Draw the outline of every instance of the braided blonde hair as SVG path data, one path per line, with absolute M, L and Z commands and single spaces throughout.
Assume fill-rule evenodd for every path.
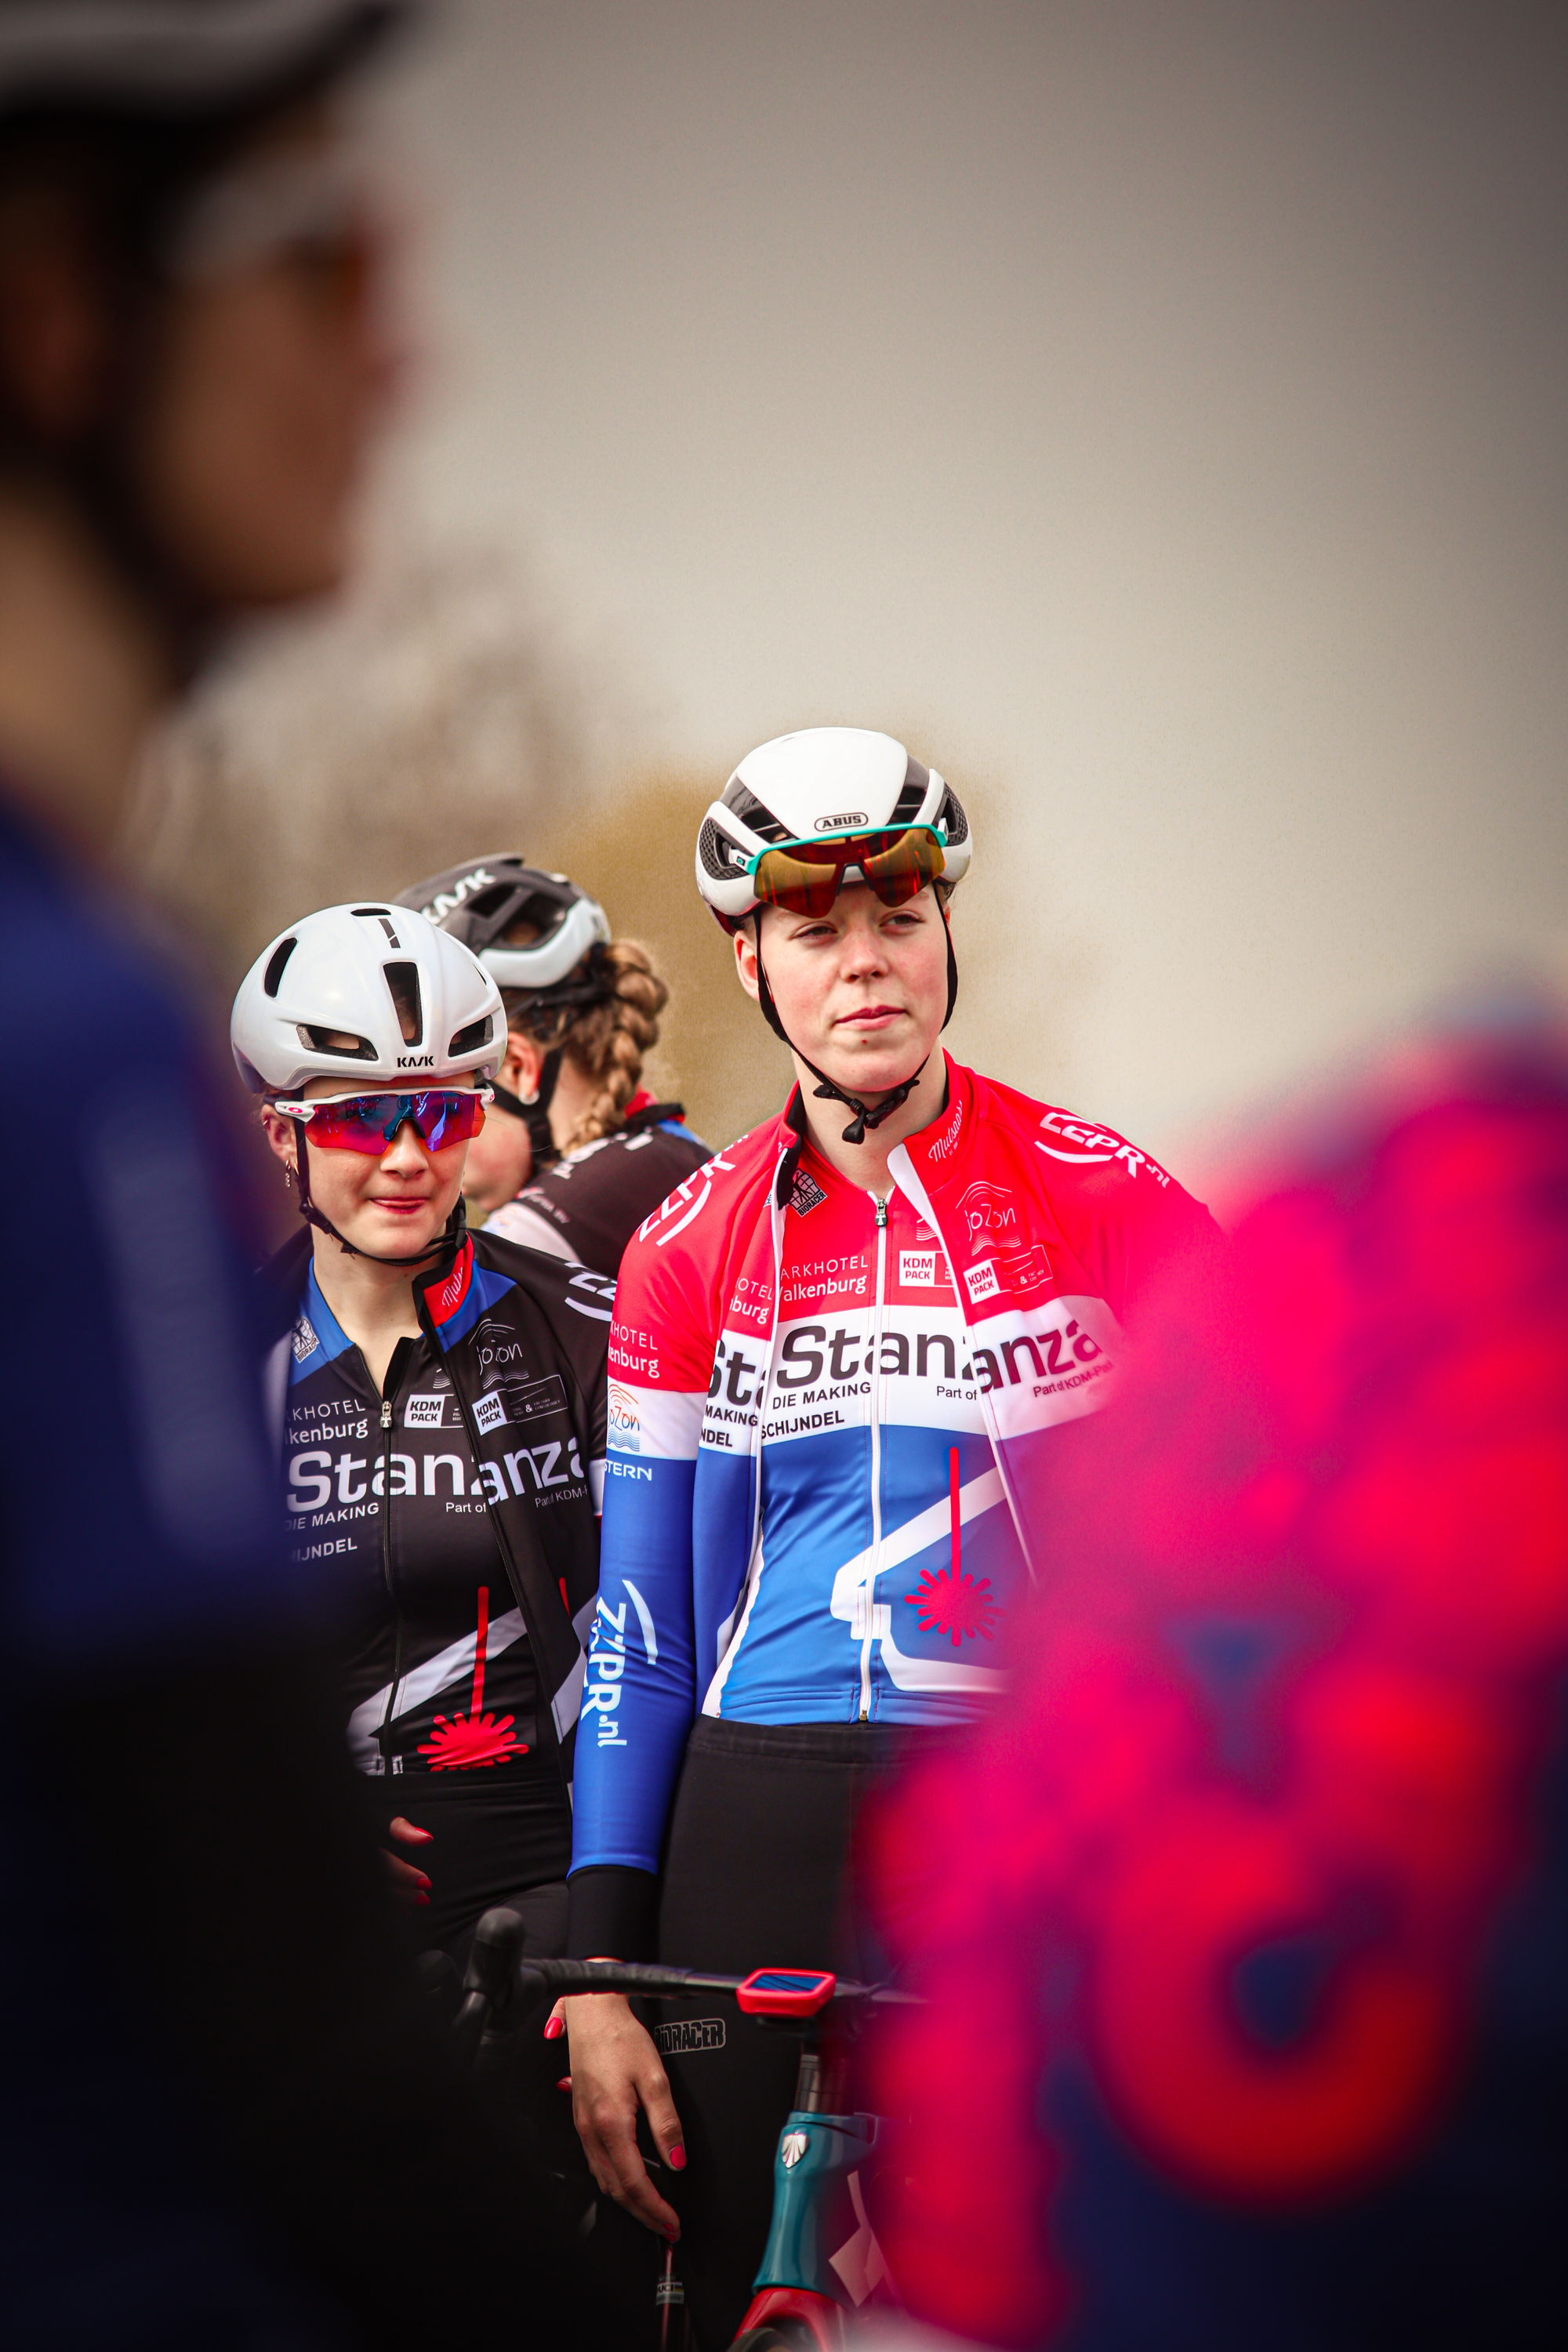
M 595 950 L 613 975 L 613 992 L 608 1000 L 585 1009 L 554 1042 L 573 1064 L 599 1087 L 563 1149 L 563 1154 L 617 1132 L 624 1122 L 626 1106 L 638 1088 L 644 1057 L 658 1041 L 658 1017 L 668 999 L 668 988 L 655 972 L 648 951 L 636 940 L 616 940 Z M 502 991 L 510 1025 L 528 1032 L 527 995 L 509 989 Z

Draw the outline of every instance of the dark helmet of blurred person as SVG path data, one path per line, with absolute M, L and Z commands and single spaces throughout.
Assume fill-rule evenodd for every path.
M 644 1058 L 658 1039 L 658 1017 L 669 995 L 645 947 L 613 936 L 602 907 L 569 877 L 531 866 L 515 852 L 467 860 L 409 888 L 395 902 L 416 908 L 468 946 L 499 983 L 506 1009 L 510 1036 L 496 1100 L 513 1118 L 491 1122 L 490 1150 L 478 1179 L 486 1194 L 473 1203 L 483 1212 L 511 1199 L 535 1171 L 620 1130 L 638 1093 Z
M 0 739 L 14 785 L 45 771 L 57 818 L 60 786 L 101 826 L 140 730 L 233 616 L 315 596 L 337 585 L 345 568 L 352 496 L 392 372 L 378 297 L 379 230 L 334 110 L 338 82 L 403 10 L 374 0 L 0 0 Z M 74 697 L 62 681 L 74 650 L 99 676 L 96 695 Z

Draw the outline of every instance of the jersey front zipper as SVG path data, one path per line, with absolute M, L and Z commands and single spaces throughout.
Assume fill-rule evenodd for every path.
M 395 1644 L 392 1676 L 382 1727 L 383 1739 L 395 1716 L 404 1662 L 404 1623 L 396 1595 L 393 1572 L 391 1523 L 392 1477 L 392 1439 L 395 1393 L 413 1343 L 406 1337 L 396 1343 L 384 1376 L 385 1384 L 380 1403 L 379 1424 L 382 1434 L 382 1558 L 384 1580 L 393 1615 Z M 383 1759 L 389 1776 L 394 1763 L 383 1746 Z
M 863 1637 L 860 1661 L 860 1722 L 869 1722 L 872 1694 L 870 1667 L 872 1645 L 877 1630 L 876 1586 L 879 1576 L 882 1538 L 881 1478 L 882 1323 L 889 1207 L 887 1199 L 872 1193 L 877 1232 L 877 1266 L 870 1360 L 872 1544 L 872 1564 L 862 1586 Z

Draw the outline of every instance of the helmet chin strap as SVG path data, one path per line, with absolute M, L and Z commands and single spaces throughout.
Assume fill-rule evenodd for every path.
M 538 1086 L 532 1098 L 519 1096 L 494 1080 L 490 1084 L 497 1106 L 526 1125 L 535 1171 L 550 1165 L 561 1156 L 547 1114 L 555 1089 L 563 1057 L 563 1048 L 551 1049 L 542 1059 Z
M 315 1204 L 310 1192 L 304 1123 L 297 1118 L 293 1123 L 297 1140 L 299 1211 L 309 1225 L 335 1240 L 344 1255 L 393 1267 L 418 1267 L 446 1251 L 466 1226 L 466 1203 L 460 1192 L 441 1235 L 422 1251 L 407 1256 L 388 1256 L 366 1251 L 349 1242 Z
M 842 1135 L 843 1141 L 858 1145 L 864 1143 L 868 1130 L 874 1130 L 904 1104 L 921 1076 L 930 1058 L 928 1054 L 911 1076 L 888 1091 L 875 1109 L 835 1083 L 793 1044 L 784 1028 L 766 975 L 761 950 L 762 908 L 757 908 L 754 925 L 754 942 L 759 986 L 759 1003 L 769 1025 L 819 1082 L 813 1090 L 815 1097 L 838 1101 L 853 1114 Z M 956 963 L 944 903 L 942 907 L 948 968 L 948 1003 L 942 1024 L 945 1028 L 955 1003 L 957 987 Z

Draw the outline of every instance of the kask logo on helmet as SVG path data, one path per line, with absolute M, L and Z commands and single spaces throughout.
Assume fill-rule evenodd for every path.
M 428 921 L 438 923 L 462 903 L 467 897 L 478 889 L 490 886 L 496 878 L 483 866 L 459 879 L 449 891 L 437 894 L 421 911 Z

